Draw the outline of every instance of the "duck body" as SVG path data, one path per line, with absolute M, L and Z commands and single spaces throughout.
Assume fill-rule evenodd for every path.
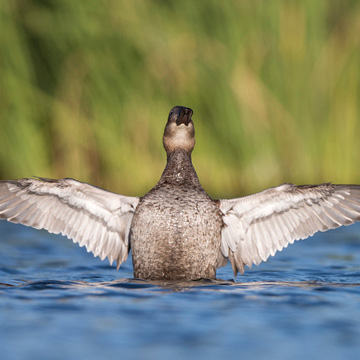
M 192 280 L 202 278 L 215 278 L 217 268 L 230 261 L 235 278 L 238 272 L 243 273 L 246 266 L 258 265 L 297 240 L 305 239 L 318 231 L 325 231 L 360 220 L 360 185 L 339 185 L 327 183 L 316 185 L 303 185 L 283 184 L 252 195 L 239 198 L 212 200 L 202 187 L 191 161 L 191 154 L 195 145 L 195 133 L 191 109 L 177 105 L 170 111 L 163 137 L 163 143 L 167 156 L 167 164 L 157 185 L 143 197 L 131 197 L 118 194 L 69 178 L 56 180 L 41 178 L 0 181 L 0 218 L 66 236 L 102 260 L 107 257 L 111 265 L 115 260 L 118 268 L 126 260 L 131 248 L 135 277 L 150 280 Z
M 210 198 L 200 184 L 189 155 L 184 151 L 180 150 L 173 153 L 169 156 L 166 168 L 158 184 L 140 200 L 133 217 L 131 235 L 130 237 L 135 278 L 172 280 L 206 278 L 215 278 L 218 257 L 220 252 L 220 243 L 222 223 L 221 213 L 218 203 Z

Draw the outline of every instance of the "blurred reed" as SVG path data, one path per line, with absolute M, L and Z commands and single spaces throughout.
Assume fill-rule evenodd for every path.
M 330 181 L 343 183 L 360 181 L 359 159 L 360 105 L 360 1 L 251 1 L 184 0 L 180 1 L 51 0 L 39 1 L 5 0 L 0 2 L 1 29 L 0 34 L 1 55 L 0 62 L 0 178 L 15 178 L 35 175 L 47 177 L 72 177 L 125 194 L 141 195 L 151 188 L 159 177 L 166 161 L 161 139 L 168 112 L 175 104 L 193 107 L 197 138 L 193 161 L 204 186 L 214 197 L 240 195 L 284 182 L 311 183 Z

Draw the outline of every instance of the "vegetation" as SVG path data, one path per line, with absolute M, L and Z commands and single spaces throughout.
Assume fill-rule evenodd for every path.
M 0 63 L 0 178 L 15 178 L 36 175 L 46 177 L 72 177 L 128 195 L 143 194 L 157 182 L 165 163 L 161 139 L 168 112 L 175 105 L 184 105 L 193 108 L 197 139 L 193 161 L 204 187 L 214 196 L 238 196 L 284 182 L 311 183 L 330 181 L 341 183 L 360 183 L 360 65 L 360 2 L 345 0 L 264 1 L 242 0 L 184 0 L 180 1 L 100 0 L 75 1 L 71 0 L 1 0 L 0 5 L 1 26 L 0 37 L 1 52 Z

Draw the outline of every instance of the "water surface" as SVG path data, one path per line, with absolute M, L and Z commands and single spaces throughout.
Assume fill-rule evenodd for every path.
M 319 234 L 310 239 L 296 243 L 261 265 L 238 276 L 235 283 L 230 265 L 219 270 L 217 281 L 195 281 L 187 283 L 156 283 L 133 279 L 130 259 L 119 271 L 89 254 L 66 238 L 0 221 L 0 346 L 2 359 L 145 359 L 217 359 L 222 358 L 275 359 L 359 359 L 360 349 L 360 224 Z

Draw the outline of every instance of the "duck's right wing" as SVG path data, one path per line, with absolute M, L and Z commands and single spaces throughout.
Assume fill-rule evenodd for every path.
M 349 225 L 360 220 L 360 185 L 342 185 L 328 184 L 296 186 L 292 184 L 284 184 L 256 194 L 241 198 L 220 200 L 220 208 L 223 214 L 224 226 L 222 230 L 221 247 L 221 254 L 231 262 L 235 276 L 238 270 L 243 274 L 245 265 L 258 264 L 290 244 L 297 240 L 306 238 L 318 231 L 324 231 L 344 225 Z
M 11 222 L 19 223 L 39 229 L 45 229 L 52 233 L 61 233 L 81 246 L 85 246 L 88 252 L 93 252 L 94 256 L 99 256 L 102 260 L 107 257 L 112 265 L 113 260 L 117 260 L 117 269 L 127 259 L 129 248 L 129 233 L 134 212 L 139 201 L 139 197 L 128 197 L 116 194 L 91 185 L 68 178 L 57 180 L 38 178 L 40 179 L 28 179 L 0 181 L 0 219 L 5 219 Z

